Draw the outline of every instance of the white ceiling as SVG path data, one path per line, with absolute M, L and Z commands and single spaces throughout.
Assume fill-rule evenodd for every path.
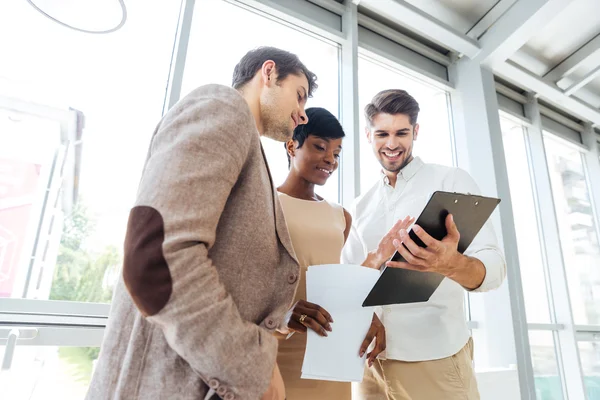
M 520 13 L 515 14 L 515 10 L 527 10 L 533 6 L 557 11 L 548 18 L 539 18 L 535 30 L 527 32 L 525 28 L 524 40 L 509 53 L 507 62 L 515 64 L 543 83 L 548 85 L 551 92 L 556 96 L 556 90 L 571 98 L 583 103 L 582 107 L 588 107 L 600 114 L 600 0 L 487 0 L 360 0 L 361 9 L 380 15 L 386 20 L 418 33 L 429 41 L 456 52 L 456 36 L 446 41 L 444 35 L 433 38 L 417 24 L 411 26 L 411 21 L 398 12 L 403 8 L 407 11 L 415 9 L 429 16 L 431 20 L 449 28 L 450 37 L 455 33 L 463 34 L 465 39 L 478 39 L 483 38 L 501 23 L 506 14 L 519 17 Z M 502 75 L 501 71 L 506 70 L 495 65 L 493 69 Z M 516 81 L 512 83 L 523 85 L 525 83 Z M 511 32 L 505 32 L 508 38 Z
M 522 65 L 538 75 L 544 75 L 590 40 L 600 33 L 600 0 L 577 0 L 571 2 L 562 12 L 553 19 L 521 48 L 518 53 L 524 52 L 535 57 L 539 62 L 535 65 L 526 61 Z
M 594 92 L 595 93 L 599 93 L 600 95 L 600 77 L 598 77 L 590 83 L 586 89 L 588 89 Z M 597 107 L 600 108 L 600 106 Z
M 450 26 L 466 35 L 477 23 L 499 0 L 407 0 L 406 2 L 416 7 L 444 23 Z
M 543 77 L 589 42 L 600 34 L 600 0 L 574 0 L 559 14 L 545 26 L 511 57 L 513 61 L 539 76 Z M 596 51 L 589 54 L 574 71 L 563 78 L 554 82 L 563 90 L 578 82 L 600 65 L 600 45 Z M 597 78 L 573 93 L 572 95 L 596 108 L 600 108 L 600 80 Z

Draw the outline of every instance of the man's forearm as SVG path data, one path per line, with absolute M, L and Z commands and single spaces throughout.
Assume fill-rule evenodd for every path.
M 456 269 L 447 277 L 455 281 L 468 290 L 474 290 L 481 286 L 486 276 L 486 269 L 483 263 L 479 259 L 459 254 L 455 263 Z

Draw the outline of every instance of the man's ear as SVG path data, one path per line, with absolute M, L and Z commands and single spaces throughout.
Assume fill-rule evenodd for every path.
M 365 132 L 368 142 L 368 143 L 372 143 L 372 134 L 370 129 L 367 125 L 367 127 L 365 127 Z
M 272 60 L 266 60 L 263 64 L 260 71 L 262 81 L 265 85 L 269 86 L 276 83 L 277 77 L 276 63 Z
M 416 141 L 418 137 L 419 127 L 420 127 L 418 123 L 416 124 L 415 124 L 413 132 L 413 140 Z

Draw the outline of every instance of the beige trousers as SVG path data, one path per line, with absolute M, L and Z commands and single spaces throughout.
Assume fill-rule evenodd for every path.
M 473 367 L 473 342 L 470 338 L 466 346 L 453 356 L 437 360 L 418 362 L 407 362 L 395 360 L 376 360 L 371 368 L 366 368 L 363 380 L 358 386 L 357 400 L 476 400 L 480 399 Z

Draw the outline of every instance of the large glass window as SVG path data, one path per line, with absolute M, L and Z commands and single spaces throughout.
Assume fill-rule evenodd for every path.
M 550 310 L 546 286 L 545 262 L 542 256 L 542 251 L 535 198 L 535 193 L 530 170 L 526 134 L 522 125 L 505 118 L 501 118 L 501 124 L 506 161 L 518 248 L 520 271 L 523 289 L 527 319 L 528 323 L 551 323 Z
M 123 244 L 129 210 L 133 204 L 152 133 L 161 116 L 180 8 L 180 1 L 147 2 L 140 0 L 126 1 L 127 19 L 124 26 L 114 33 L 91 35 L 68 29 L 43 16 L 25 1 L 0 2 L 0 119 L 0 300 L 4 304 L 27 303 L 32 309 L 22 317 L 41 316 L 38 323 L 30 322 L 15 346 L 10 369 L 0 371 L 0 397 L 13 400 L 55 398 L 80 400 L 85 396 L 98 347 L 78 347 L 81 336 L 88 339 L 83 346 L 99 346 L 102 338 L 97 329 L 80 327 L 64 332 L 62 309 L 75 303 L 42 301 L 51 299 L 81 302 L 81 315 L 98 308 L 98 302 L 109 303 L 121 264 Z M 20 325 L 4 313 L 0 318 L 0 357 L 4 357 L 6 340 L 11 330 Z M 26 335 L 32 328 L 42 345 L 29 345 L 34 339 Z M 53 313 L 43 314 L 49 304 Z
M 84 399 L 88 388 L 95 360 L 100 352 L 98 347 L 86 347 L 29 346 L 19 345 L 16 350 L 9 370 L 0 374 L 0 386 L 2 386 L 2 398 L 16 400 L 44 400 L 50 398 L 65 400 L 79 400 Z M 4 353 L 4 347 L 0 347 L 0 360 Z
M 420 112 L 418 120 L 420 127 L 418 138 L 414 145 L 413 155 L 420 157 L 426 162 L 450 165 L 454 165 L 453 146 L 449 117 L 448 97 L 446 92 L 410 77 L 388 66 L 369 58 L 365 55 L 359 56 L 358 71 L 360 118 L 360 182 L 361 192 L 365 192 L 376 182 L 380 175 L 381 167 L 374 155 L 365 133 L 366 122 L 363 111 L 365 107 L 378 92 L 387 89 L 401 89 L 405 90 L 416 99 L 420 107 Z
M 574 322 L 583 325 L 600 325 L 600 249 L 595 221 L 594 211 L 590 199 L 587 175 L 581 152 L 577 149 L 546 132 L 544 142 L 558 225 L 564 262 L 566 273 Z
M 182 97 L 197 87 L 209 83 L 231 84 L 234 67 L 246 52 L 259 46 L 273 46 L 296 53 L 303 63 L 318 76 L 318 89 L 308 102 L 307 107 L 319 106 L 325 108 L 338 117 L 339 70 L 339 46 L 323 39 L 299 30 L 290 24 L 267 17 L 221 0 L 206 0 L 197 3 L 193 21 L 182 88 Z M 284 144 L 263 137 L 262 141 L 275 185 L 283 184 L 288 172 L 288 163 Z M 316 188 L 316 192 L 329 200 L 338 201 L 339 168 L 323 188 Z M 243 35 L 231 27 L 251 26 L 253 29 L 245 29 Z M 218 40 L 207 40 L 207 38 L 218 38 Z M 222 23 L 227 19 L 227 24 Z
M 600 342 L 596 340 L 590 341 L 582 341 L 578 342 L 578 346 L 581 363 L 588 400 L 600 400 Z
M 10 110 L 0 110 L 0 297 L 17 297 L 98 302 L 109 302 L 119 265 L 129 209 L 133 203 L 152 132 L 161 116 L 180 6 L 179 2 L 147 2 L 136 0 L 127 2 L 128 18 L 123 28 L 111 34 L 95 35 L 80 33 L 58 25 L 38 12 L 26 2 L 0 2 L 0 55 L 0 97 L 9 98 Z
M 554 333 L 550 331 L 530 331 L 529 334 L 533 370 L 535 378 L 535 382 L 536 396 L 537 400 L 563 400 L 561 381 L 557 360 Z

